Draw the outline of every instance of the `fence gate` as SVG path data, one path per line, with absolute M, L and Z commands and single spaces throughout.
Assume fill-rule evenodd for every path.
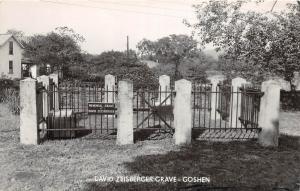
M 48 114 L 43 118 L 48 127 L 41 130 L 44 137 L 48 139 L 67 138 L 73 138 L 85 136 L 96 137 L 101 137 L 111 135 L 115 135 L 117 129 L 116 124 L 116 107 L 115 100 L 117 92 L 114 88 L 110 90 L 96 83 L 62 83 L 58 86 L 50 82 L 49 88 L 43 91 L 47 93 L 47 100 L 48 106 L 45 112 Z
M 134 91 L 134 126 L 135 130 L 148 130 L 157 135 L 163 133 L 173 134 L 174 130 L 173 123 L 173 117 L 174 119 L 173 113 L 174 91 L 169 88 L 159 88 L 159 90 L 152 90 L 142 88 L 144 89 L 139 89 Z
M 200 131 L 199 134 L 200 138 L 208 139 L 213 138 L 236 139 L 241 139 L 256 138 L 257 134 L 260 130 L 258 123 L 258 119 L 260 100 L 263 94 L 258 87 L 248 86 L 244 86 L 243 88 L 235 89 L 228 85 L 220 84 L 214 89 L 211 84 L 193 84 L 192 97 L 193 119 L 193 130 Z

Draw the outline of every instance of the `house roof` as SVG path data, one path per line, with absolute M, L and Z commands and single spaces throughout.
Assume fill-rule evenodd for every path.
M 0 47 L 4 45 L 4 43 L 5 45 L 7 41 L 11 38 L 12 38 L 19 44 L 21 48 L 25 48 L 24 47 L 19 41 L 20 40 L 18 40 L 11 34 L 0 34 Z

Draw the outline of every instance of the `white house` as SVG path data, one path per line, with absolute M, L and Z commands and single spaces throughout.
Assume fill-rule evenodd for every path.
M 3 78 L 18 79 L 22 78 L 22 66 L 21 62 L 22 58 L 23 46 L 13 35 L 9 34 L 0 34 L 0 78 Z

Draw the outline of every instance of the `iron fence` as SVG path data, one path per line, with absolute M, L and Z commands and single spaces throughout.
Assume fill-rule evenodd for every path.
M 260 91 L 260 88 L 251 86 L 245 86 L 240 89 L 241 91 L 241 114 L 239 118 L 242 124 L 246 129 L 250 128 L 254 128 L 255 129 L 259 128 L 258 121 L 260 105 L 260 101 L 262 96 L 263 96 L 263 92 Z
M 44 104 L 38 104 L 42 106 L 43 115 L 42 119 L 48 127 L 46 128 L 40 128 L 42 134 L 45 139 L 61 139 L 74 138 L 88 135 L 89 136 L 100 136 L 115 135 L 117 127 L 116 126 L 116 110 L 115 99 L 117 92 L 114 88 L 112 89 L 105 88 L 95 83 L 76 83 L 61 84 L 57 87 L 52 81 L 47 89 L 42 89 L 40 95 L 46 95 L 46 97 L 42 97 Z
M 218 88 L 216 88 L 215 92 L 219 91 L 218 96 L 219 94 L 218 99 L 217 112 L 219 113 L 223 120 L 228 120 L 228 119 L 230 115 L 230 103 L 231 95 L 233 91 L 231 86 L 230 85 L 218 84 Z
M 263 95 L 258 88 L 247 86 L 240 89 L 234 89 L 233 87 L 226 85 L 219 85 L 214 88 L 211 84 L 194 84 L 192 94 L 193 122 L 193 129 L 203 131 L 200 136 L 207 138 L 222 138 L 243 139 L 255 137 L 260 130 L 258 123 L 258 119 L 261 95 Z
M 167 87 L 162 89 L 161 86 L 158 90 L 148 89 L 143 89 L 145 88 L 139 89 L 134 91 L 134 110 L 133 108 L 134 114 L 134 127 L 136 130 L 143 129 L 148 129 L 158 130 L 159 134 L 163 132 L 173 134 L 174 130 L 173 123 L 174 118 L 173 113 L 174 91 Z
M 62 83 L 56 86 L 51 79 L 49 86 L 45 88 L 39 83 L 37 96 L 38 104 L 38 116 L 41 131 L 44 137 L 48 139 L 57 138 L 73 138 L 91 134 L 100 135 L 115 135 L 117 130 L 117 108 L 116 103 L 117 91 L 113 86 L 112 90 L 97 83 Z M 235 130 L 246 131 L 259 131 L 258 120 L 260 101 L 262 94 L 258 88 L 249 87 L 245 87 L 235 90 L 229 86 L 217 86 L 213 88 L 212 84 L 198 84 L 194 83 L 192 87 L 192 129 L 204 131 L 204 134 L 208 132 L 212 132 L 213 136 L 223 136 L 222 132 Z M 159 89 L 145 88 L 134 89 L 133 107 L 134 125 L 134 130 L 151 129 L 160 133 L 174 134 L 174 122 L 173 105 L 176 92 L 170 86 L 163 88 L 159 86 Z

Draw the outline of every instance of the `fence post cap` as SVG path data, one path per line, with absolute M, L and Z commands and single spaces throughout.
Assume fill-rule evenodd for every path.
M 45 75 L 40 75 L 42 76 L 38 76 L 37 79 L 49 78 L 49 76 Z
M 215 75 L 207 77 L 207 79 L 212 80 L 216 79 L 217 80 L 223 80 L 226 78 L 222 75 Z
M 54 76 L 58 76 L 58 74 L 56 73 L 52 73 L 48 75 L 50 76 L 48 77 Z
M 241 85 L 247 83 L 246 79 L 239 77 L 237 77 L 231 80 L 233 81 L 231 83 L 233 87 L 238 87 L 243 86 Z
M 266 86 L 273 85 L 280 86 L 280 83 L 278 81 L 270 79 L 271 80 L 269 80 L 262 82 L 262 86 Z
M 233 81 L 245 81 L 247 80 L 241 77 L 236 77 L 231 80 Z
M 164 77 L 169 77 L 169 75 L 165 74 L 161 75 L 160 74 L 159 78 Z
M 104 76 L 106 77 L 113 77 L 115 76 L 111 74 L 107 74 L 107 75 Z
M 124 79 L 122 80 L 121 80 L 117 83 L 133 83 L 133 81 L 129 79 Z
M 20 81 L 21 82 L 36 82 L 38 80 L 31 78 L 26 78 Z
M 178 84 L 191 84 L 191 81 L 185 79 L 181 79 L 176 81 L 175 80 L 175 85 Z

